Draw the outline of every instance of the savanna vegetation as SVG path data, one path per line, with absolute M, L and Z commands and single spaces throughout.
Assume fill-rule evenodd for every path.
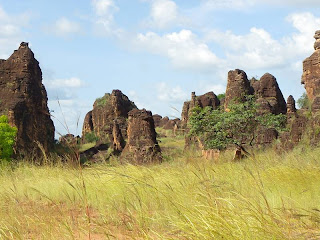
M 233 152 L 225 151 L 217 161 L 204 160 L 198 151 L 184 150 L 184 136 L 175 137 L 160 129 L 156 130 L 161 133 L 160 144 L 163 150 L 164 160 L 162 164 L 143 166 L 119 165 L 116 158 L 111 158 L 107 163 L 89 165 L 82 167 L 65 158 L 54 156 L 46 156 L 53 160 L 39 166 L 26 160 L 18 162 L 2 162 L 0 173 L 0 239 L 7 239 L 202 239 L 318 239 L 320 235 L 320 148 L 310 149 L 305 146 L 298 147 L 292 152 L 279 154 L 272 151 L 256 152 L 253 156 L 236 163 L 232 161 Z

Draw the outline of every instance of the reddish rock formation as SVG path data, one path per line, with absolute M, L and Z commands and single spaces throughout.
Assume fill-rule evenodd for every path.
M 162 116 L 157 114 L 156 114 L 152 116 L 154 117 L 153 118 L 155 126 L 156 127 L 163 127 L 161 123 L 163 122 L 161 122 L 162 120 Z
M 237 102 L 242 102 L 246 99 L 244 97 L 247 95 L 251 95 L 253 94 L 253 90 L 247 77 L 246 73 L 242 70 L 236 69 L 237 70 L 229 71 L 228 74 L 228 80 L 225 99 L 224 104 L 225 109 L 229 107 L 227 106 L 232 102 L 239 103 Z
M 289 119 L 288 126 L 289 132 L 282 133 L 280 137 L 282 148 L 286 150 L 290 150 L 294 148 L 302 139 L 303 135 L 307 132 L 306 131 L 308 124 L 308 120 L 305 116 L 298 115 L 298 116 L 291 119 Z
M 257 99 L 257 102 L 259 105 L 260 110 L 270 112 L 274 114 L 278 114 L 283 113 L 284 115 L 287 111 L 286 103 L 283 96 L 275 77 L 272 75 L 268 73 L 267 73 L 262 76 L 260 80 L 252 80 L 250 83 L 253 89 L 254 89 L 254 93 Z
M 220 105 L 220 102 L 216 95 L 212 92 L 209 92 L 205 94 L 200 96 L 196 96 L 194 91 L 191 94 L 191 101 L 185 101 L 183 107 L 181 117 L 181 128 L 186 129 L 190 114 L 192 113 L 192 109 L 197 106 L 204 108 L 209 106 L 213 108 L 213 109 L 217 109 Z
M 113 127 L 113 133 L 112 131 L 113 139 L 113 150 L 115 154 L 120 154 L 123 150 L 125 146 L 125 142 L 122 135 L 119 125 L 116 120 L 114 120 Z
M 53 147 L 54 139 L 54 126 L 52 122 L 47 104 L 47 94 L 44 86 L 42 83 L 42 73 L 39 64 L 30 48 L 28 47 L 28 43 L 21 43 L 20 47 L 6 60 L 0 60 L 0 115 L 8 115 L 10 125 L 16 126 L 18 130 L 17 135 L 17 139 L 15 149 L 16 154 L 23 155 L 28 155 L 34 152 L 40 152 L 38 144 L 41 144 L 46 152 L 50 151 Z
M 316 31 L 315 36 L 316 41 L 314 45 L 315 52 L 309 57 L 303 61 L 303 72 L 302 79 L 301 83 L 305 85 L 305 90 L 306 88 L 307 95 L 310 101 L 313 102 L 315 98 L 319 96 L 320 98 L 320 31 Z
M 83 126 L 82 136 L 84 137 L 87 133 L 94 132 L 97 137 L 103 142 L 107 142 L 111 143 L 113 139 L 112 140 L 113 123 L 116 119 L 123 136 L 126 137 L 127 133 L 127 124 L 128 112 L 136 108 L 136 105 L 128 99 L 129 98 L 119 90 L 113 90 L 111 94 L 105 94 L 105 96 L 96 100 L 93 106 L 93 110 L 87 113 Z
M 292 95 L 290 95 L 287 100 L 287 114 L 295 114 L 297 110 L 296 109 L 295 101 Z
M 161 162 L 162 159 L 160 147 L 156 139 L 156 134 L 154 126 L 154 121 L 152 117 L 152 113 L 144 109 L 142 110 L 134 109 L 129 112 L 128 127 L 127 136 L 128 134 L 128 140 L 125 148 L 121 156 L 131 163 L 142 163 Z
M 160 122 L 160 127 L 162 127 L 166 125 L 169 120 L 170 119 L 166 116 L 167 117 L 162 118 Z

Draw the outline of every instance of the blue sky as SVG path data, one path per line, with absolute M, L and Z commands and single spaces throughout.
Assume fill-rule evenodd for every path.
M 259 77 L 268 72 L 275 75 L 286 99 L 291 93 L 296 99 L 305 91 L 300 82 L 302 71 L 302 61 L 313 52 L 314 32 L 320 28 L 320 0 L 137 0 L 27 0 L 0 0 L 0 58 L 8 58 L 22 41 L 28 41 L 43 71 L 43 80 L 49 96 L 49 107 L 53 112 L 56 129 L 61 135 L 67 132 L 62 124 L 65 119 L 71 133 L 80 134 L 84 116 L 90 110 L 95 99 L 114 89 L 120 89 L 141 108 L 146 108 L 164 116 L 177 117 L 181 116 L 174 108 L 181 110 L 183 102 L 189 99 L 192 91 L 199 95 L 213 90 L 216 94 L 224 92 L 227 81 L 227 72 L 232 69 L 239 68 L 247 72 L 249 77 Z

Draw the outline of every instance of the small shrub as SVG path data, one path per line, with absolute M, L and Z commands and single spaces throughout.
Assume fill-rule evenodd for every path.
M 98 141 L 99 139 L 95 134 L 94 132 L 90 132 L 90 133 L 85 134 L 85 140 L 90 143 Z
M 310 102 L 306 93 L 303 93 L 301 97 L 297 100 L 297 104 L 300 109 L 309 109 L 310 107 Z
M 220 101 L 225 98 L 225 93 L 221 93 L 223 94 L 218 94 L 217 97 Z
M 18 130 L 14 127 L 11 127 L 8 122 L 8 117 L 4 115 L 0 116 L 0 159 L 10 159 L 13 153 L 13 146 L 14 144 L 17 131 Z

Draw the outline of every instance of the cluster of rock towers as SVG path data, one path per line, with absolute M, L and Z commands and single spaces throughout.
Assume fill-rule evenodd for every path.
M 139 110 L 133 102 L 119 90 L 113 90 L 111 94 L 106 94 L 101 98 L 97 99 L 93 105 L 93 110 L 87 113 L 83 125 L 82 142 L 86 142 L 86 136 L 93 133 L 99 139 L 99 143 L 110 143 L 115 154 L 119 154 L 130 161 L 140 163 L 155 161 L 161 161 L 161 150 L 157 141 L 155 127 L 160 127 L 173 130 L 174 132 L 181 131 L 186 132 L 188 128 L 188 121 L 192 110 L 195 106 L 204 107 L 210 106 L 214 109 L 227 109 L 231 101 L 244 101 L 243 96 L 248 95 L 254 95 L 259 107 L 259 111 L 287 115 L 289 131 L 281 134 L 269 129 L 262 130 L 255 144 L 261 145 L 270 144 L 274 139 L 279 138 L 285 148 L 291 148 L 300 141 L 307 128 L 312 129 L 320 128 L 320 119 L 315 115 L 311 118 L 307 118 L 302 110 L 297 111 L 294 98 L 289 96 L 286 103 L 275 77 L 268 72 L 259 79 L 249 79 L 243 70 L 236 69 L 228 72 L 228 80 L 225 97 L 220 100 L 212 91 L 198 97 L 193 91 L 191 95 L 191 100 L 184 103 L 180 119 L 171 119 L 153 114 L 145 109 Z M 23 42 L 17 50 L 6 60 L 0 60 L 0 114 L 8 116 L 10 125 L 17 127 L 18 131 L 15 147 L 15 155 L 27 155 L 39 152 L 39 145 L 46 152 L 50 152 L 54 145 L 54 127 L 47 104 L 47 94 L 42 81 L 42 74 L 39 64 L 27 43 Z M 320 110 L 320 31 L 316 31 L 315 36 L 316 41 L 314 45 L 315 52 L 303 62 L 302 84 L 304 84 L 308 98 L 311 104 L 312 113 Z M 312 141 L 317 142 L 320 137 L 313 130 Z

